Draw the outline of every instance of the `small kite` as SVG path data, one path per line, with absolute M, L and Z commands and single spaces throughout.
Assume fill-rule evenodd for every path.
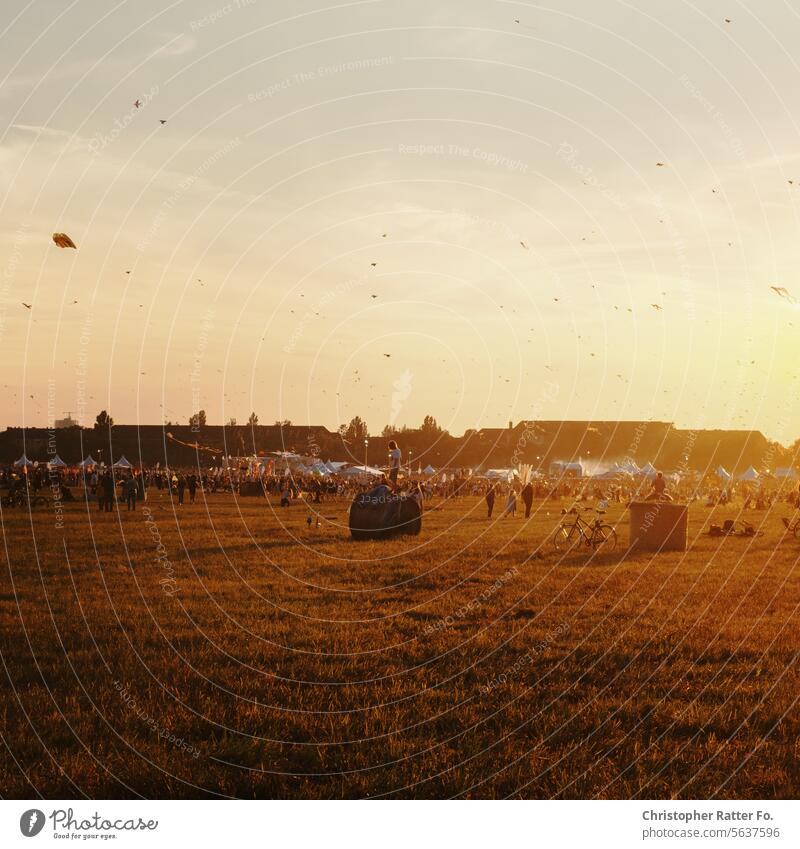
M 779 297 L 783 298 L 793 304 L 797 304 L 798 302 L 796 298 L 784 287 L 770 286 L 770 289 L 776 293 Z
M 69 248 L 76 249 L 76 246 L 72 239 L 65 233 L 54 233 L 52 237 L 55 244 L 61 248 Z

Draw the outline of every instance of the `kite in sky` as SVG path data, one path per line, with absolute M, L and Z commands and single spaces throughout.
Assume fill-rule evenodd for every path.
M 54 233 L 52 237 L 55 244 L 61 248 L 71 248 L 76 249 L 76 246 L 72 239 L 65 233 Z

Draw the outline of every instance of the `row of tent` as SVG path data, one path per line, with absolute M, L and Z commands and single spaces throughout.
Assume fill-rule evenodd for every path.
M 800 475 L 797 470 L 791 467 L 783 467 L 776 469 L 773 474 L 765 473 L 760 473 L 751 465 L 748 469 L 739 475 L 736 480 L 747 482 L 755 482 L 764 479 L 774 478 L 784 480 L 788 479 L 792 480 L 796 480 L 800 479 Z M 716 471 L 716 476 L 725 481 L 730 481 L 734 479 L 733 475 L 720 465 Z
M 34 467 L 39 463 L 32 461 L 24 454 L 12 465 L 16 468 Z M 67 468 L 69 464 L 65 463 L 57 453 L 51 460 L 47 461 L 46 465 L 50 468 Z M 112 468 L 123 469 L 132 469 L 133 466 L 123 454 L 116 462 L 112 464 Z M 88 469 L 93 468 L 99 465 L 89 454 L 84 460 L 77 464 L 77 468 Z

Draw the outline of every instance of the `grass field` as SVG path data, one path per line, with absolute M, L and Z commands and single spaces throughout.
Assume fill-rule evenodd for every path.
M 192 506 L 174 507 L 167 496 L 151 498 L 146 512 L 101 514 L 77 504 L 64 507 L 64 529 L 56 529 L 53 509 L 2 511 L 4 547 L 0 587 L 0 626 L 3 669 L 0 786 L 3 797 L 508 797 L 797 797 L 800 792 L 798 624 L 800 542 L 785 535 L 779 518 L 789 510 L 749 514 L 765 531 L 755 538 L 719 539 L 701 535 L 713 514 L 703 507 L 691 508 L 690 552 L 624 557 L 628 530 L 623 510 L 609 512 L 621 535 L 618 551 L 593 561 L 579 555 L 562 561 L 545 545 L 545 560 L 529 558 L 558 522 L 560 505 L 537 503 L 535 518 L 486 521 L 483 503 L 469 497 L 426 512 L 420 537 L 354 544 L 345 530 L 347 503 L 322 504 L 323 527 L 308 530 L 302 505 L 278 512 L 261 500 L 218 494 Z M 714 522 L 734 514 L 718 510 Z

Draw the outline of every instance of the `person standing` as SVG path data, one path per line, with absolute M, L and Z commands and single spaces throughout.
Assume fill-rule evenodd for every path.
M 487 518 L 491 520 L 495 502 L 495 487 L 493 483 L 491 483 L 486 493 L 485 497 L 487 508 Z
M 509 490 L 506 505 L 503 515 L 505 516 L 509 515 L 514 516 L 516 515 L 517 499 L 516 492 L 512 484 Z
M 110 471 L 106 471 L 103 476 L 102 481 L 102 486 L 104 497 L 104 506 L 105 512 L 112 512 L 114 503 L 114 481 Z
M 195 503 L 195 499 L 197 486 L 197 477 L 193 472 L 188 479 L 188 485 L 190 501 L 191 505 Z
M 178 502 L 181 506 L 184 502 L 184 494 L 186 486 L 186 479 L 182 472 L 177 479 L 177 484 Z
M 135 511 L 138 492 L 138 485 L 136 479 L 131 475 L 125 482 L 123 488 L 123 495 L 125 498 L 128 511 Z
M 533 498 L 533 489 L 532 485 L 529 481 L 523 488 L 521 492 L 521 496 L 525 509 L 525 517 L 526 519 L 530 518 L 530 514 Z
M 394 440 L 392 440 L 388 443 L 389 453 L 389 481 L 391 482 L 392 488 L 396 488 L 397 484 L 397 480 L 401 463 L 401 451 Z

